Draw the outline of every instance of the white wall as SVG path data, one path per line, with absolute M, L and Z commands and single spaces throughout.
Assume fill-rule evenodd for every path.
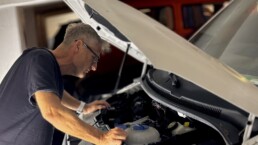
M 20 28 L 21 26 L 19 22 L 19 18 L 18 13 L 19 15 L 19 10 L 15 7 L 8 7 L 4 8 L 0 8 L 0 47 L 0 80 L 1 82 L 3 78 L 11 66 L 17 58 L 22 52 L 24 41 L 23 37 L 21 37 Z
M 22 51 L 28 47 L 37 46 L 36 32 L 34 15 L 31 10 L 26 6 L 37 6 L 37 5 L 54 3 L 63 0 L 0 0 L 0 56 L 0 83 L 5 75 L 17 58 L 21 55 Z M 26 34 L 26 39 L 24 38 Z

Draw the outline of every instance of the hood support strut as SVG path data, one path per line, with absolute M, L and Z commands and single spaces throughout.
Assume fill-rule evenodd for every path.
M 119 71 L 117 80 L 115 86 L 113 93 L 116 93 L 117 90 L 119 85 L 122 73 L 122 72 L 126 58 L 128 54 L 128 52 L 130 48 L 131 44 L 130 46 L 130 42 L 129 44 L 128 42 L 126 52 L 125 53 L 123 57 L 123 58 Z

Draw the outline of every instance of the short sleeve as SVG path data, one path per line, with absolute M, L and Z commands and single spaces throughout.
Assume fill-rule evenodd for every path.
M 60 94 L 60 87 L 59 89 L 60 83 L 59 85 L 60 82 L 58 74 L 58 72 L 55 60 L 51 55 L 47 54 L 39 54 L 41 55 L 34 56 L 31 60 L 29 68 L 28 85 L 29 100 L 32 105 L 36 105 L 34 99 L 31 97 L 38 91 L 43 91 L 52 92 L 56 94 L 60 99 L 62 96 L 62 94 Z

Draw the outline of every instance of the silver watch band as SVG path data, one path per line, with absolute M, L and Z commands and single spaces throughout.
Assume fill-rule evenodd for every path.
M 76 110 L 76 113 L 80 114 L 83 113 L 84 105 L 85 107 L 86 103 L 82 101 L 80 101 L 80 105 L 79 106 Z

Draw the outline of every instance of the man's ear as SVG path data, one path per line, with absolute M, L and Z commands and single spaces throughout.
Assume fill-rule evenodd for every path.
M 78 53 L 80 49 L 80 41 L 75 41 L 73 45 L 72 46 L 73 51 L 74 53 Z

